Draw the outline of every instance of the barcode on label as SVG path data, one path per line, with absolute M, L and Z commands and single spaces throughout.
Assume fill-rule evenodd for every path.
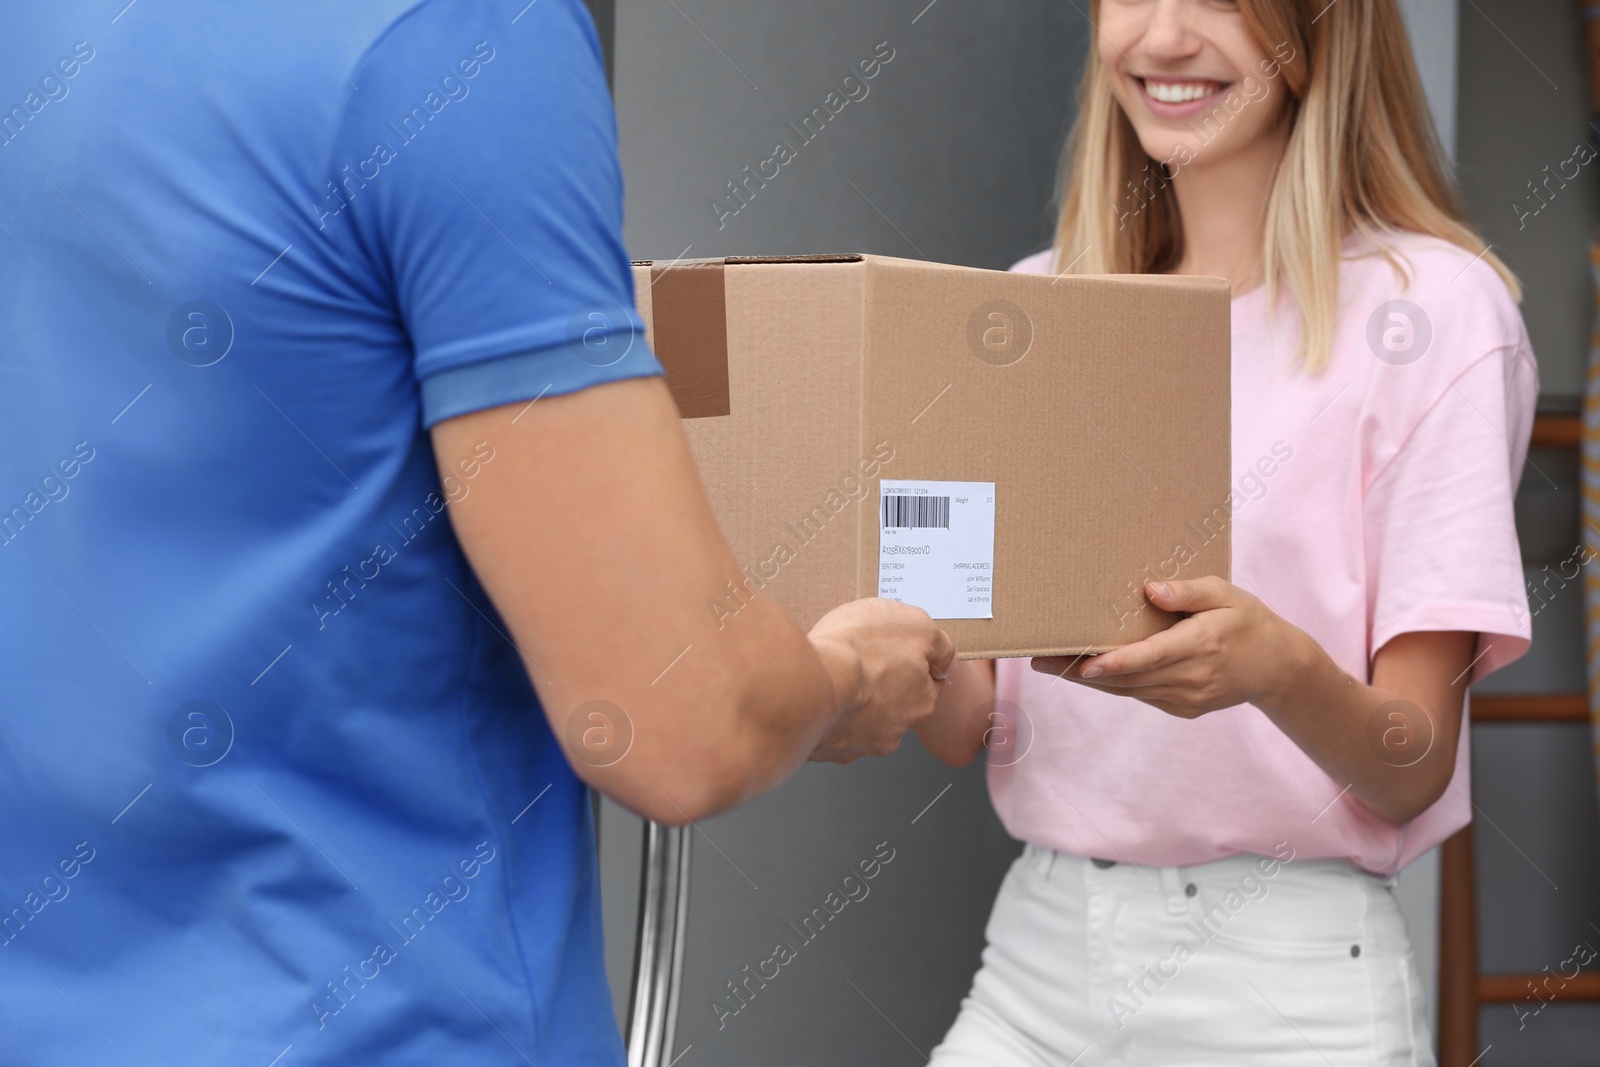
M 897 496 L 883 496 L 883 528 L 936 528 L 949 529 L 951 497 L 947 496 Z

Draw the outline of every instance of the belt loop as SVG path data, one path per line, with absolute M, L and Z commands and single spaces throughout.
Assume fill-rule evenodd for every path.
M 1160 872 L 1163 887 L 1166 896 L 1167 910 L 1170 915 L 1179 916 L 1187 914 L 1188 905 L 1180 869 L 1173 867 L 1161 867 Z
M 1048 884 L 1059 853 L 1054 848 L 1045 850 L 1048 857 L 1045 872 L 1045 878 L 1046 884 Z

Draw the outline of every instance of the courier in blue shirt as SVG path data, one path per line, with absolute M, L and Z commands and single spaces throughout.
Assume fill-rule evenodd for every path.
M 0 1064 L 620 1064 L 623 1054 L 602 971 L 596 865 L 586 781 L 644 815 L 682 824 L 774 786 L 802 760 L 884 752 L 927 710 L 953 650 L 925 615 L 897 604 L 849 603 L 807 633 L 762 599 L 719 635 L 703 605 L 740 573 L 712 518 L 633 309 L 613 120 L 593 28 L 579 0 L 277 0 L 270 4 L 88 1 L 9 6 L 0 16 L 0 640 Z

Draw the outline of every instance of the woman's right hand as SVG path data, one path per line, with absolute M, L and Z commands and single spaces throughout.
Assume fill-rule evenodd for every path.
M 821 618 L 808 635 L 833 680 L 839 711 L 833 723 L 809 758 L 814 761 L 848 763 L 866 755 L 888 755 L 897 749 L 904 734 L 930 715 L 954 660 L 956 650 L 949 636 L 921 609 L 892 600 L 862 599 L 842 605 Z

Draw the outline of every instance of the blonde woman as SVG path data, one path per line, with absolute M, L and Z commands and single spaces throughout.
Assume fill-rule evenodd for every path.
M 1186 617 L 1156 637 L 1092 658 L 960 664 L 920 737 L 946 763 L 967 764 L 990 741 L 990 794 L 1009 832 L 1027 843 L 995 902 L 981 967 L 935 1065 L 1432 1064 L 1423 989 L 1393 890 L 1395 873 L 1469 821 L 1465 687 L 1525 652 L 1531 632 L 1511 506 L 1529 436 L 1537 378 L 1511 275 L 1472 231 L 1446 175 L 1395 0 L 1099 0 L 1056 246 L 1017 270 L 1215 275 L 1233 282 L 1233 581 L 1168 572 L 1144 588 L 1150 603 Z

